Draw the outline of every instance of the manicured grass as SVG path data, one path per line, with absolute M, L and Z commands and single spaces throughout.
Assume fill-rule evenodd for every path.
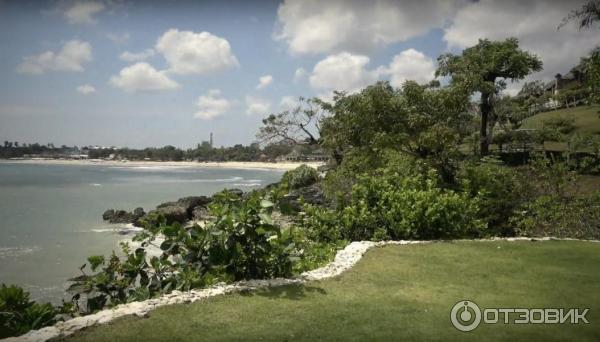
M 596 341 L 600 339 L 600 244 L 591 242 L 550 241 L 546 242 L 465 242 L 404 246 L 391 246 L 370 250 L 353 269 L 336 278 L 300 286 L 289 286 L 249 293 L 216 297 L 205 302 L 165 307 L 152 311 L 149 318 L 126 318 L 78 333 L 72 340 L 79 341 L 256 341 L 313 341 L 317 340 L 354 341 L 431 340 L 553 340 Z M 518 307 L 551 308 L 569 307 L 590 308 L 587 318 L 591 324 L 579 325 L 564 324 L 548 325 L 482 325 L 470 333 L 459 332 L 450 323 L 449 314 L 452 306 L 462 299 L 469 299 L 484 307 Z
M 529 129 L 541 129 L 542 127 L 543 121 L 555 118 L 574 118 L 575 132 L 586 134 L 600 134 L 600 117 L 598 113 L 600 106 L 589 106 L 583 105 L 578 107 L 567 109 L 554 110 L 538 114 L 524 120 L 523 123 L 522 128 Z

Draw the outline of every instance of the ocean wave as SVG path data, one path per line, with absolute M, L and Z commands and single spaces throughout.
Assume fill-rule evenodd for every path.
M 22 247 L 0 247 L 0 259 L 12 257 L 18 257 L 24 255 L 30 254 L 39 251 L 41 248 L 38 246 L 26 246 Z
M 102 184 L 98 183 L 90 183 L 91 186 L 98 187 L 102 186 Z
M 99 233 L 110 233 L 127 234 L 137 232 L 143 230 L 143 228 L 134 226 L 133 224 L 126 224 L 124 225 L 116 225 L 112 227 L 104 228 L 95 228 L 90 230 L 90 232 Z
M 234 186 L 241 187 L 258 187 L 262 185 L 261 183 L 236 183 L 232 185 Z
M 162 178 L 156 179 L 156 178 L 140 180 L 138 179 L 124 179 L 125 182 L 132 182 L 139 184 L 155 184 L 159 183 L 162 184 L 185 183 L 226 183 L 244 181 L 243 177 L 236 176 L 229 178 L 207 179 L 178 179 Z

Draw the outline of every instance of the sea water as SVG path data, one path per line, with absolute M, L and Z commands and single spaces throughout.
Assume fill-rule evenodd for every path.
M 28 164 L 0 162 L 0 283 L 19 285 L 30 291 L 33 299 L 58 303 L 63 298 L 68 278 L 81 274 L 79 269 L 90 255 L 108 254 L 113 250 L 118 250 L 118 242 L 127 238 L 117 233 L 124 225 L 109 224 L 102 221 L 102 213 L 108 208 L 132 210 L 136 207 L 142 207 L 147 211 L 161 203 L 192 195 L 210 195 L 225 188 L 237 188 L 247 191 L 279 180 L 284 171 L 263 169 L 240 169 L 197 167 L 163 166 Z

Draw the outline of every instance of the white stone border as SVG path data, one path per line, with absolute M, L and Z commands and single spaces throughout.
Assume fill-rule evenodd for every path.
M 397 245 L 420 244 L 439 242 L 482 241 L 539 241 L 562 240 L 600 242 L 596 240 L 563 239 L 548 237 L 538 238 L 518 237 L 516 238 L 498 238 L 478 240 L 441 240 L 425 241 L 417 240 L 385 241 L 381 242 L 363 241 L 352 242 L 336 254 L 334 261 L 323 267 L 303 273 L 299 276 L 291 279 L 281 278 L 258 280 L 239 281 L 232 284 L 222 284 L 203 289 L 193 290 L 187 292 L 175 291 L 157 298 L 119 305 L 114 308 L 101 311 L 94 314 L 74 318 L 64 322 L 59 322 L 54 325 L 37 330 L 33 330 L 21 336 L 4 339 L 1 341 L 46 341 L 53 338 L 64 337 L 84 328 L 106 323 L 123 316 L 132 315 L 143 317 L 155 308 L 166 305 L 186 303 L 191 303 L 210 297 L 242 291 L 248 291 L 266 287 L 272 287 L 293 284 L 300 284 L 310 281 L 321 280 L 339 275 L 353 266 L 360 260 L 366 251 L 372 247 L 388 245 Z

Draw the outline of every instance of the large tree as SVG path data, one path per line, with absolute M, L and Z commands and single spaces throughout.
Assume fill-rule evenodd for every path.
M 480 111 L 481 115 L 480 138 L 480 152 L 483 156 L 489 153 L 489 145 L 492 138 L 489 127 L 494 121 L 494 98 L 506 85 L 507 80 L 514 81 L 521 80 L 530 73 L 542 70 L 542 62 L 537 56 L 520 49 L 517 38 L 510 38 L 503 41 L 491 41 L 487 39 L 480 39 L 478 45 L 465 49 L 461 55 L 447 54 L 442 55 L 438 58 L 439 66 L 435 76 L 451 76 L 453 85 L 471 93 L 479 92 L 481 96 Z
M 276 114 L 271 114 L 263 120 L 263 125 L 259 130 L 257 137 L 261 143 L 278 143 L 282 142 L 294 144 L 318 144 L 320 137 L 319 133 L 320 129 L 320 121 L 324 113 L 321 108 L 319 99 L 307 99 L 300 97 L 297 106 L 290 110 L 285 110 Z
M 455 87 L 438 88 L 433 85 L 420 85 L 412 81 L 408 81 L 399 89 L 395 89 L 387 82 L 380 82 L 366 88 L 356 94 L 339 94 L 331 104 L 324 104 L 324 109 L 332 114 L 323 121 L 323 146 L 345 158 L 349 155 L 360 159 L 363 167 L 374 168 L 384 161 L 386 153 L 391 151 L 400 152 L 426 162 L 438 170 L 442 178 L 449 183 L 453 181 L 455 165 L 459 152 L 458 148 L 469 131 L 467 127 L 473 118 L 468 112 L 468 94 Z

